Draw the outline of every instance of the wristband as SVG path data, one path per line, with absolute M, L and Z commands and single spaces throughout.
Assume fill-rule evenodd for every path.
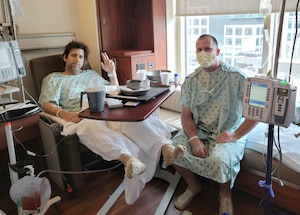
M 116 72 L 114 69 L 112 72 L 107 72 L 108 77 L 112 78 L 113 77 L 115 76 Z
M 195 139 L 198 139 L 198 136 L 194 136 L 190 138 L 189 138 L 188 142 L 190 142 Z
M 63 109 L 59 109 L 56 113 L 56 116 L 60 118 L 59 114 L 62 110 L 63 112 Z

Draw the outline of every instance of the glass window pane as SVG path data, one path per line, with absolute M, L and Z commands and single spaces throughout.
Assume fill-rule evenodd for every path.
M 264 38 L 264 17 L 260 14 L 240 14 L 238 15 L 210 16 L 189 16 L 185 17 L 185 26 L 184 30 L 185 36 L 183 43 L 185 44 L 185 73 L 183 76 L 193 72 L 195 68 L 199 67 L 196 57 L 195 43 L 200 34 L 210 34 L 216 37 L 221 51 L 219 57 L 220 60 L 228 64 L 241 68 L 249 76 L 256 75 L 261 67 L 266 71 L 273 68 L 273 63 L 268 61 L 262 62 L 263 47 L 269 47 Z M 300 33 L 300 15 L 296 21 L 296 12 L 286 13 L 285 15 L 282 31 L 279 57 L 278 62 L 278 71 L 277 78 L 284 79 L 291 78 L 291 83 L 295 85 L 300 85 Z M 274 15 L 275 19 L 271 19 L 278 28 L 279 19 L 279 15 Z M 273 59 L 274 53 L 268 53 L 268 50 L 263 53 L 267 55 Z M 273 32 L 269 32 L 269 35 L 278 35 L 277 28 Z M 300 90 L 297 90 L 298 98 L 300 98 Z M 275 45 L 277 41 L 270 41 Z M 298 28 L 298 33 L 296 36 L 296 28 Z M 268 65 L 272 68 L 267 69 Z M 275 36 L 274 40 L 278 38 Z M 270 51 L 274 52 L 275 50 Z
M 252 35 L 252 28 L 245 28 L 245 35 Z
M 236 28 L 235 30 L 235 34 L 238 35 L 242 35 L 242 28 Z
M 232 35 L 233 29 L 231 28 L 226 28 L 226 35 Z
M 200 35 L 193 30 L 191 35 L 189 28 L 197 28 L 201 34 L 206 33 L 215 36 L 218 41 L 220 50 L 221 50 L 219 57 L 220 60 L 229 64 L 240 68 L 250 73 L 256 73 L 261 66 L 262 55 L 263 25 L 264 20 L 262 15 L 256 14 L 249 15 L 245 14 L 245 15 L 205 16 L 188 16 L 184 18 L 188 20 L 186 23 L 185 30 L 187 39 L 184 43 L 190 44 L 186 46 L 186 74 L 193 72 L 199 65 L 196 59 L 196 55 L 195 44 L 196 40 Z M 199 26 L 192 25 L 189 23 L 194 23 L 197 18 L 200 24 Z

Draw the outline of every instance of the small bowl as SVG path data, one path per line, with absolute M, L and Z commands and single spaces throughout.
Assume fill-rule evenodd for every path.
M 140 80 L 128 80 L 126 83 L 127 88 L 129 88 L 133 90 L 137 90 L 141 88 L 142 86 L 142 81 Z
M 160 82 L 161 80 L 160 76 L 160 72 L 170 72 L 171 74 L 171 71 L 167 70 L 152 70 L 154 71 L 149 71 L 146 73 L 147 77 L 150 81 L 156 82 Z

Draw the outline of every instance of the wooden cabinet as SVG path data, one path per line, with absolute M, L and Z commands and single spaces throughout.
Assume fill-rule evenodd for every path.
M 110 57 L 117 59 L 116 60 L 117 74 L 121 85 L 125 85 L 127 80 L 133 79 L 137 79 L 136 72 L 139 68 L 140 69 L 152 70 L 155 65 L 154 63 L 155 61 L 155 57 L 154 53 L 150 50 L 139 51 L 125 50 L 118 50 L 116 51 L 107 51 Z
M 146 70 L 162 69 L 167 69 L 166 24 L 166 2 L 162 0 L 98 0 L 97 4 L 100 29 L 100 42 L 101 46 L 100 50 L 105 51 L 112 57 L 117 60 L 117 71 L 120 83 L 123 84 L 128 80 L 136 77 L 136 71 L 143 63 Z

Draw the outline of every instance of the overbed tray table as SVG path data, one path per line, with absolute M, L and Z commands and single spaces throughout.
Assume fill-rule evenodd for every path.
M 132 107 L 126 107 L 109 109 L 105 104 L 104 112 L 95 113 L 91 113 L 88 108 L 79 113 L 79 116 L 85 118 L 101 120 L 112 121 L 140 121 L 144 120 L 152 114 L 173 92 L 173 88 L 167 88 L 150 99 L 144 102 L 141 102 L 138 106 Z M 160 215 L 164 214 L 171 200 L 180 179 L 180 175 L 176 172 L 174 174 L 169 171 L 162 169 L 159 165 L 154 176 L 154 177 L 162 179 L 168 182 L 169 185 L 161 201 L 156 210 L 155 215 Z M 105 215 L 110 209 L 124 191 L 124 186 L 123 182 L 122 182 L 98 212 L 97 215 Z

